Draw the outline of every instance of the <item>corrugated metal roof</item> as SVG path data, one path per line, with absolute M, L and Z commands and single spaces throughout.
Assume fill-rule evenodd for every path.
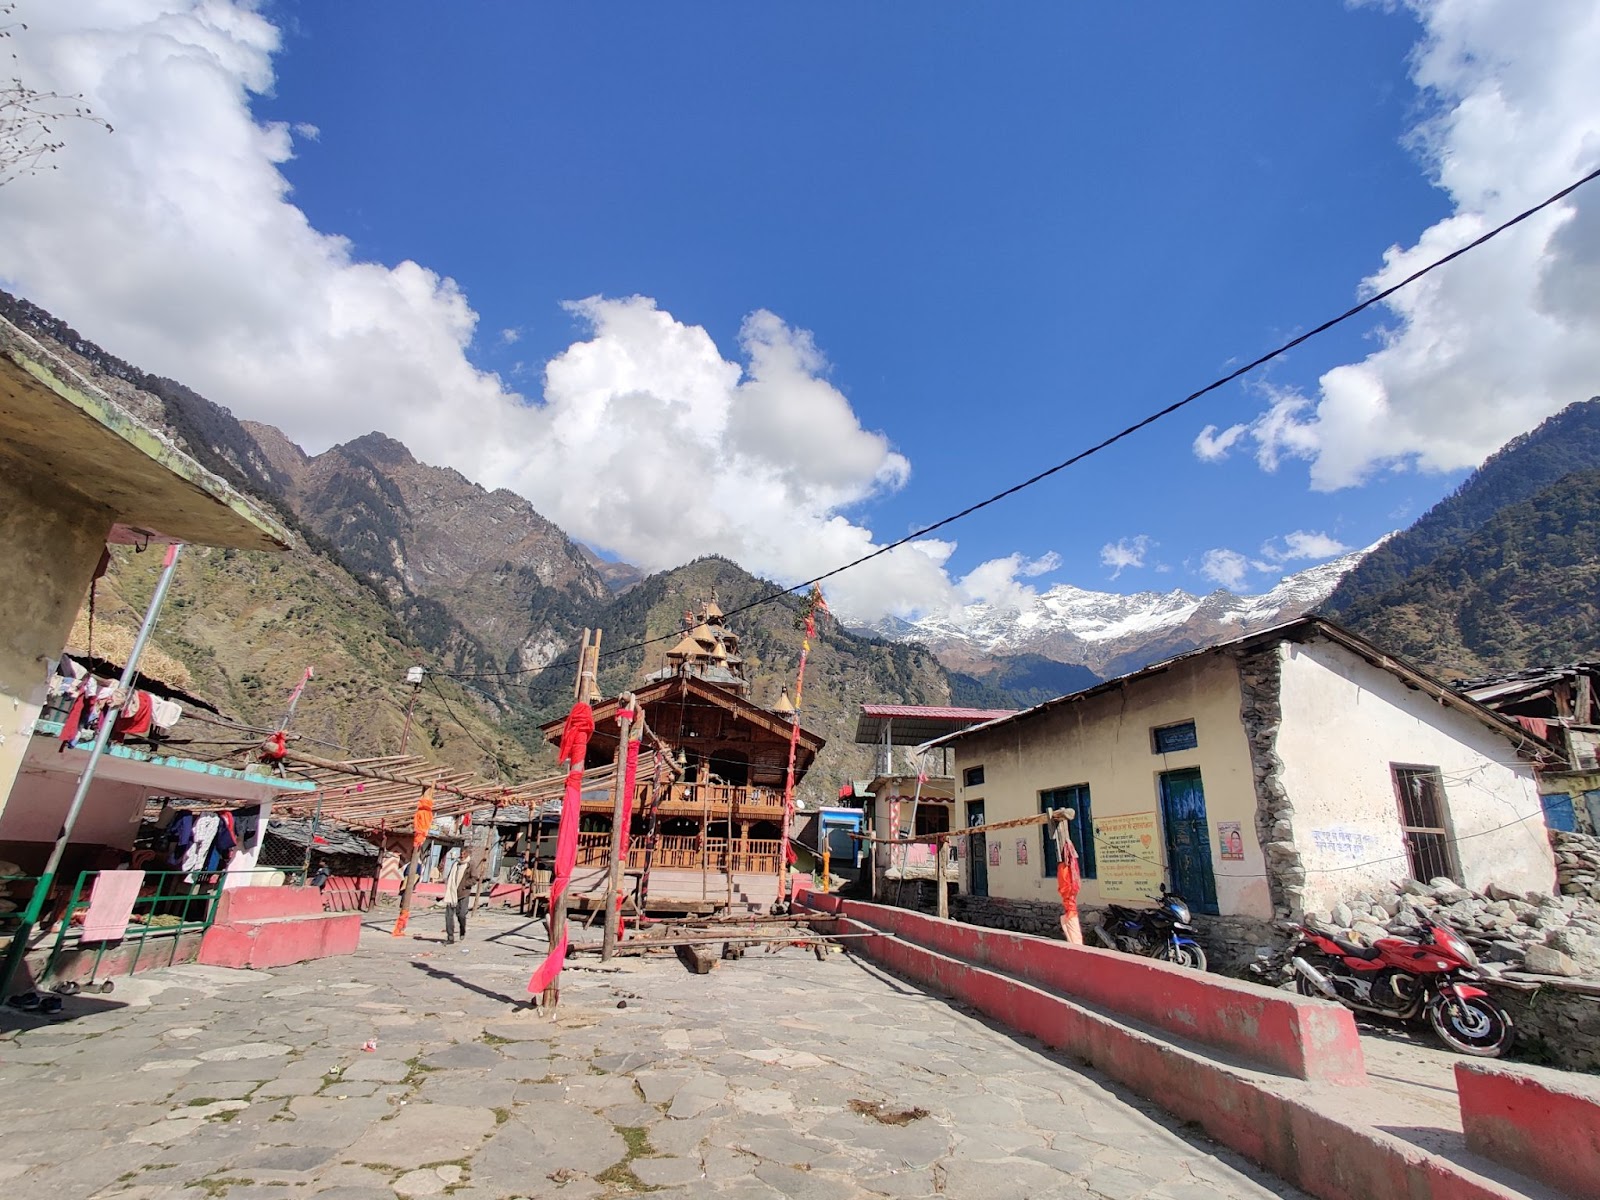
M 855 738 L 858 744 L 883 745 L 886 739 L 893 745 L 919 745 L 931 739 L 983 722 L 1011 716 L 1016 711 L 950 707 L 877 704 L 861 704 Z

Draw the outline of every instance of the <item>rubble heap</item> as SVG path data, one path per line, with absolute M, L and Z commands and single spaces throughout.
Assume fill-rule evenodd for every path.
M 1486 972 L 1518 971 L 1556 976 L 1600 978 L 1600 902 L 1586 890 L 1581 894 L 1556 895 L 1514 892 L 1491 883 L 1486 892 L 1473 892 L 1443 877 L 1426 882 L 1405 880 L 1348 904 L 1340 903 L 1330 913 L 1309 915 L 1308 920 L 1355 935 L 1354 939 L 1369 943 L 1384 936 L 1413 937 L 1428 921 L 1436 921 L 1458 932 L 1478 951 Z
M 1600 838 L 1582 833 L 1551 831 L 1550 838 L 1557 862 L 1557 879 L 1560 892 L 1565 896 L 1586 896 L 1600 901 Z

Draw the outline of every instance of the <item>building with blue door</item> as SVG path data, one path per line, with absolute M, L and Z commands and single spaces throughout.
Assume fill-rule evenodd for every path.
M 953 751 L 957 807 L 998 823 L 1061 807 L 1073 811 L 1068 829 L 1082 865 L 1081 907 L 1145 903 L 1165 884 L 1184 895 L 1203 927 L 1244 945 L 1280 917 L 1320 911 L 1396 879 L 1447 877 L 1477 890 L 1492 882 L 1523 892 L 1553 890 L 1555 876 L 1535 768 L 1560 756 L 1557 746 L 1328 620 L 1310 617 L 1191 653 L 938 739 L 933 745 Z M 1041 825 L 994 832 L 984 842 L 986 890 L 1009 924 L 1021 905 L 1038 904 L 1041 916 L 1059 911 L 1052 840 Z M 984 907 L 969 899 L 958 915 L 983 923 Z

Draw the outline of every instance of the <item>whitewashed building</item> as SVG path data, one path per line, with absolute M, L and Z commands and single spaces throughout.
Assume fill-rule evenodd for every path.
M 1241 944 L 1256 940 L 1249 926 L 1329 908 L 1389 880 L 1446 876 L 1477 890 L 1492 882 L 1520 891 L 1552 891 L 1554 872 L 1534 766 L 1554 749 L 1521 727 L 1326 619 L 1309 617 L 1189 654 L 939 739 L 955 753 L 956 817 L 968 825 L 1000 822 L 1061 805 L 1075 810 L 1071 829 L 1085 872 L 1080 904 L 1091 909 L 1110 901 L 1142 903 L 1166 881 L 1223 937 L 1234 917 Z M 1036 827 L 974 837 L 962 855 L 960 917 L 1045 932 L 1058 914 L 1053 845 Z

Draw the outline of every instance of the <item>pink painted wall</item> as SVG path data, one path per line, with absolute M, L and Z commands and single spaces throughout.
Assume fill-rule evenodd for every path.
M 1454 1066 L 1464 1132 L 1469 1149 L 1577 1197 L 1600 1197 L 1600 1079 L 1541 1068 L 1463 1061 Z
M 1360 1039 L 1350 1012 L 1334 1004 L 1267 990 L 1163 963 L 1104 950 L 954 922 L 896 908 L 812 894 L 806 902 L 847 915 L 953 958 L 991 967 L 1077 1000 L 1148 1024 L 1176 1036 L 1239 1055 L 1293 1077 L 1343 1085 L 1364 1085 L 1366 1077 Z

